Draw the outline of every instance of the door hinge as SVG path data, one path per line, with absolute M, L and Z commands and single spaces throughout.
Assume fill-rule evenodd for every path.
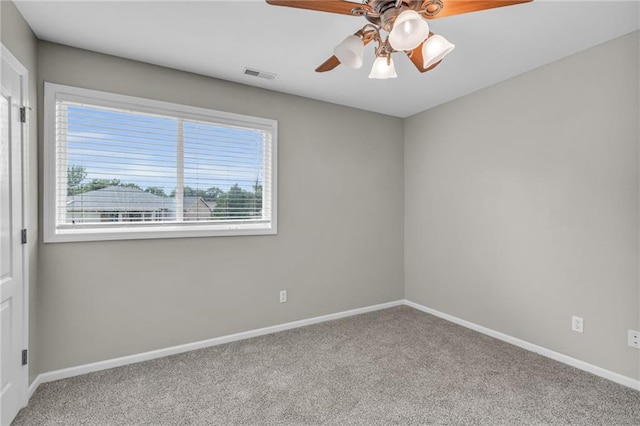
M 21 243 L 23 244 L 27 244 L 27 229 L 22 229 L 21 234 Z
M 22 123 L 26 123 L 26 106 L 25 108 L 24 106 L 20 108 L 20 122 Z
M 29 350 L 25 349 L 23 350 L 22 351 L 22 366 L 27 365 L 28 361 L 28 351 Z

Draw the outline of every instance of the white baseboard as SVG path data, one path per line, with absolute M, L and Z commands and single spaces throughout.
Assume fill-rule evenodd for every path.
M 28 398 L 32 397 L 40 384 L 140 362 L 250 338 L 274 333 L 347 317 L 402 305 L 406 305 L 489 336 L 588 372 L 634 389 L 640 390 L 640 381 L 622 375 L 534 344 L 427 307 L 407 300 L 400 300 L 306 319 L 229 335 L 137 354 L 102 361 L 43 373 L 37 376 L 28 388 Z
M 33 382 L 29 385 L 27 398 L 27 402 L 29 401 L 39 386 L 42 382 L 42 374 L 36 377 Z M 26 407 L 26 402 L 25 405 Z
M 388 308 L 403 305 L 403 300 L 391 302 L 335 313 L 257 329 L 200 341 L 161 349 L 92 363 L 43 373 L 37 376 L 29 387 L 28 394 L 29 399 L 34 394 L 40 384 L 112 368 L 150 360 L 195 350 L 260 336 L 320 323 Z
M 631 388 L 640 391 L 640 381 L 611 371 L 566 355 L 505 334 L 482 326 L 453 316 L 405 299 L 404 304 L 411 307 L 462 326 L 511 344 L 546 357 L 574 367 Z

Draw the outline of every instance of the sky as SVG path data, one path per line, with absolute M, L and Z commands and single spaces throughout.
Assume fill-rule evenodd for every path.
M 178 146 L 179 123 L 177 119 L 146 114 L 116 111 L 79 105 L 69 104 L 67 108 L 67 165 L 85 166 L 87 176 L 83 183 L 87 183 L 95 178 L 106 179 L 118 179 L 124 183 L 134 183 L 144 189 L 148 187 L 162 187 L 167 195 L 175 189 L 177 180 L 176 167 L 179 158 L 177 150 Z M 185 120 L 182 125 L 184 148 L 184 185 L 205 190 L 211 187 L 217 187 L 225 191 L 235 184 L 247 190 L 252 190 L 257 179 L 261 185 L 264 181 L 263 150 L 263 131 L 239 128 L 208 123 Z M 58 132 L 65 131 L 59 127 Z

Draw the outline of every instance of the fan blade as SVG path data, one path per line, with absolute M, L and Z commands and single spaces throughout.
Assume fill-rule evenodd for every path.
M 319 73 L 324 72 L 330 71 L 334 69 L 339 65 L 340 65 L 340 62 L 336 56 L 333 56 L 330 58 L 317 68 L 315 71 Z
M 319 66 L 315 71 L 319 73 L 330 71 L 336 68 L 340 63 L 339 59 L 335 56 L 333 56 Z M 374 38 L 374 32 L 365 32 L 363 36 L 363 41 L 365 46 L 371 42 Z M 358 35 L 358 31 L 357 33 L 354 35 Z
M 421 73 L 429 71 L 433 69 L 441 63 L 442 61 L 436 63 L 425 69 L 423 65 L 423 55 L 422 50 L 423 44 L 421 44 L 412 51 L 407 53 L 411 61 Z
M 434 16 L 424 15 L 428 19 L 433 19 L 480 11 L 495 8 L 514 5 L 530 2 L 534 0 L 443 0 L 444 5 L 441 11 Z M 423 3 L 424 7 L 428 7 L 430 0 L 427 0 Z
M 352 2 L 348 2 L 340 0 L 265 0 L 268 4 L 276 6 L 281 6 L 304 9 L 319 11 L 342 14 L 351 15 L 354 8 L 362 8 L 363 6 Z

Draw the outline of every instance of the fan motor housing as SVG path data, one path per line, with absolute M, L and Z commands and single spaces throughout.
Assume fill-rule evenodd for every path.
M 388 32 L 391 30 L 396 19 L 399 14 L 406 10 L 414 10 L 420 12 L 423 8 L 423 1 L 419 0 L 403 0 L 400 6 L 396 8 L 397 0 L 373 0 L 368 3 L 374 13 L 372 14 L 365 14 L 365 18 L 370 22 L 378 26 Z M 439 0 L 430 0 L 424 2 L 425 6 L 425 12 L 436 14 L 442 9 L 442 2 Z

